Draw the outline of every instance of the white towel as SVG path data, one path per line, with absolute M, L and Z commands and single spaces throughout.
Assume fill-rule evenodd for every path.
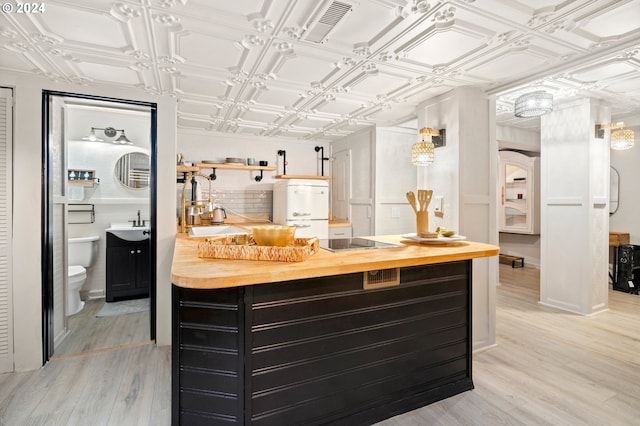
M 79 185 L 70 185 L 69 188 L 68 197 L 68 201 L 82 201 L 84 198 L 84 187 Z

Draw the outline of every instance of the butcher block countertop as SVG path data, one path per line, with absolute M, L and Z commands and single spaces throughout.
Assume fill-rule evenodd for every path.
M 423 265 L 471 259 L 498 255 L 499 247 L 489 244 L 465 241 L 439 245 L 425 245 L 405 239 L 398 235 L 372 237 L 378 241 L 400 244 L 404 247 L 334 252 L 321 249 L 307 260 L 300 262 L 283 262 L 198 258 L 197 251 L 198 238 L 177 238 L 172 265 L 172 283 L 182 288 L 216 289 L 286 281 L 325 276 L 338 275 L 374 270 Z

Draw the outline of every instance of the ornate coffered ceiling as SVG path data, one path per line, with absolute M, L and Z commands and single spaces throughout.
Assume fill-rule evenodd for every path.
M 537 120 L 513 119 L 512 102 L 522 92 L 541 87 L 553 92 L 557 100 L 583 95 L 611 101 L 614 115 L 636 114 L 640 109 L 640 0 L 462 0 L 440 1 L 375 0 L 124 0 L 116 2 L 101 0 L 68 1 L 48 0 L 42 14 L 3 13 L 0 17 L 1 72 L 42 74 L 52 80 L 87 86 L 107 84 L 177 97 L 179 127 L 245 134 L 321 140 L 334 140 L 373 124 L 392 125 L 411 119 L 419 102 L 461 86 L 475 86 L 497 95 L 497 121 L 511 125 L 537 127 Z

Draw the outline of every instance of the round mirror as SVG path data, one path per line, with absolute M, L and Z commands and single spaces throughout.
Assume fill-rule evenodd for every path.
M 615 168 L 611 166 L 610 169 L 610 187 L 609 198 L 610 204 L 609 208 L 610 210 L 609 212 L 611 216 L 618 210 L 619 202 L 620 188 L 619 184 L 620 178 L 619 172 Z
M 123 155 L 117 161 L 114 169 L 114 173 L 117 180 L 128 188 L 137 189 L 146 188 L 149 186 L 150 170 L 150 158 L 148 154 L 140 152 L 132 152 Z

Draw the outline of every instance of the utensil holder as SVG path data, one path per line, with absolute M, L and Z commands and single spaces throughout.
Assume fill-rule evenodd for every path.
M 419 237 L 422 234 L 428 233 L 429 223 L 428 216 L 428 212 L 424 211 L 417 211 L 416 214 L 416 233 Z
M 416 232 L 417 236 L 424 238 L 429 238 L 437 236 L 437 233 L 429 232 L 429 224 L 428 211 L 416 211 Z

